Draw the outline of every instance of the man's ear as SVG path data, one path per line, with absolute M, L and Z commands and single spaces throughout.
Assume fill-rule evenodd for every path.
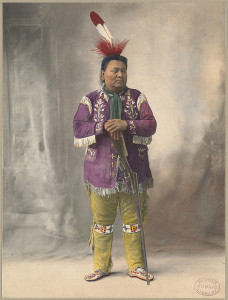
M 101 70 L 101 78 L 104 82 L 104 72 L 105 74 L 104 70 Z

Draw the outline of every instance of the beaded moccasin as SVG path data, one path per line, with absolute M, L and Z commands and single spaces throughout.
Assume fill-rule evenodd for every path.
M 132 271 L 131 271 L 128 273 L 130 277 L 136 277 L 143 280 L 147 280 L 146 276 L 146 272 L 144 268 L 142 267 L 138 267 L 136 268 Z M 154 279 L 154 276 L 150 273 L 148 273 L 149 279 L 150 281 Z
M 103 272 L 99 269 L 100 270 L 94 271 L 94 273 L 89 274 L 84 277 L 85 280 L 88 281 L 94 281 L 99 279 L 105 276 L 111 275 L 110 274 L 110 272 Z

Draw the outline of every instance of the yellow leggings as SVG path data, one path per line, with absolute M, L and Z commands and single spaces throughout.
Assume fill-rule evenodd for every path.
M 129 225 L 138 224 L 137 214 L 134 202 L 131 194 L 120 192 L 118 192 L 110 196 L 101 196 L 89 191 L 89 198 L 93 214 L 93 223 L 91 227 L 90 238 L 90 246 L 94 253 L 94 271 L 100 269 L 104 272 L 107 272 L 111 270 L 112 264 L 111 248 L 112 248 L 113 233 L 106 234 L 94 231 L 94 224 L 102 225 L 105 226 L 114 224 L 117 212 L 117 206 L 119 205 L 120 214 L 123 224 Z M 123 236 L 125 252 L 125 258 L 130 271 L 134 270 L 138 266 L 144 266 L 141 245 L 141 231 L 133 233 L 129 233 L 123 232 Z M 146 192 L 140 193 L 140 202 L 142 221 L 145 222 L 147 212 L 148 200 L 149 198 Z

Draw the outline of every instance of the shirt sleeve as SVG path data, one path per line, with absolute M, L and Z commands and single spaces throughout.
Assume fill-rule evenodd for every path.
M 135 120 L 126 120 L 128 124 L 128 126 L 127 130 L 129 134 L 136 135 L 140 141 L 140 137 L 150 137 L 156 132 L 157 124 L 157 123 L 154 116 L 152 111 L 146 98 L 143 94 L 140 94 L 137 100 L 137 107 L 139 114 L 139 119 Z M 137 138 L 134 139 L 137 140 Z
M 104 130 L 104 122 L 96 122 L 91 120 L 92 108 L 91 100 L 87 97 L 83 97 L 80 103 L 77 111 L 74 117 L 73 121 L 74 143 L 76 147 L 86 146 L 92 144 L 96 142 L 96 136 L 102 134 Z

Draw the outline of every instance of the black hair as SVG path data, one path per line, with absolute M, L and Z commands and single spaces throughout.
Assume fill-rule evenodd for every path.
M 112 60 L 119 60 L 123 62 L 126 66 L 127 68 L 127 63 L 128 59 L 126 57 L 122 56 L 111 55 L 109 56 L 104 57 L 104 59 L 102 61 L 101 66 L 101 70 L 105 71 L 105 70 L 107 67 L 108 63 Z

